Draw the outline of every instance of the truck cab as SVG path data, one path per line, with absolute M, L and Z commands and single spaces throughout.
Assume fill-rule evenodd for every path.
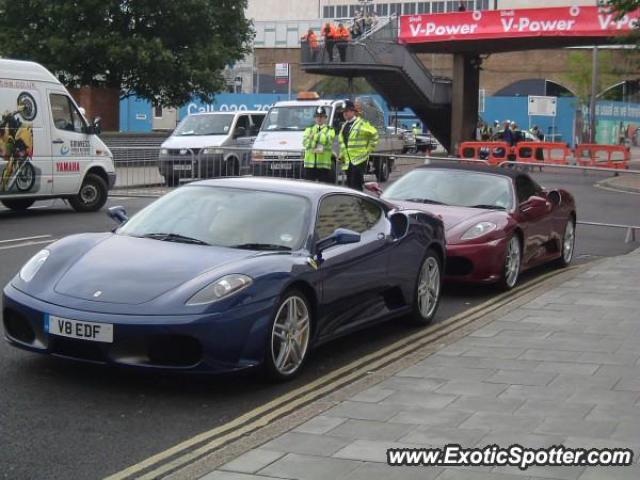
M 322 99 L 314 92 L 301 92 L 296 100 L 278 102 L 271 107 L 254 142 L 251 154 L 252 173 L 256 175 L 302 178 L 304 157 L 303 134 L 305 129 L 314 124 L 314 113 L 318 107 L 324 107 L 328 116 L 328 124 L 337 132 L 333 150 L 333 161 L 336 178 L 339 171 L 337 160 L 339 156 L 339 142 L 338 135 L 344 121 L 342 113 L 345 105 L 345 100 Z M 388 132 L 385 127 L 383 111 L 372 97 L 357 97 L 355 103 L 361 107 L 361 115 L 379 130 L 380 141 L 375 153 L 394 154 L 402 154 L 403 142 L 399 137 Z M 376 174 L 379 181 L 385 181 L 393 167 L 393 157 L 378 157 L 372 154 L 369 164 L 369 171 Z

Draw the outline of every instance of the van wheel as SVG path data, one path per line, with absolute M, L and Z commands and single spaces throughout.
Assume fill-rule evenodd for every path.
M 377 180 L 382 183 L 388 180 L 389 176 L 389 166 L 388 159 L 379 159 L 376 172 Z
M 107 183 L 99 176 L 90 172 L 85 177 L 79 192 L 76 196 L 69 198 L 69 202 L 74 209 L 79 212 L 91 212 L 99 210 L 107 201 L 108 193 Z
M 36 201 L 32 199 L 6 199 L 1 201 L 4 206 L 12 210 L 17 211 L 23 211 L 28 209 Z

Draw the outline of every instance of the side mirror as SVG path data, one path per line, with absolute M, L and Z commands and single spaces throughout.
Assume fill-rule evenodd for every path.
M 558 206 L 561 204 L 562 200 L 561 194 L 557 190 L 553 190 L 547 193 L 547 198 L 553 205 Z
M 85 130 L 86 134 L 92 134 L 99 135 L 101 132 L 101 117 L 96 117 L 93 121 L 93 123 L 87 126 Z
M 550 204 L 546 199 L 538 196 L 531 196 L 527 201 L 523 202 L 520 206 L 520 212 L 525 215 L 529 217 L 536 217 L 541 215 L 549 211 Z
M 108 208 L 107 215 L 119 224 L 123 224 L 128 221 L 128 217 L 125 208 L 122 206 L 115 206 Z
M 380 196 L 383 192 L 383 190 L 377 182 L 368 182 L 364 184 L 365 191 L 366 190 L 377 196 Z
M 247 131 L 245 127 L 236 127 L 235 131 L 233 136 L 234 138 L 243 137 L 247 135 Z
M 316 245 L 316 253 L 319 259 L 321 258 L 321 253 L 328 248 L 333 246 L 356 243 L 360 242 L 361 238 L 360 234 L 351 230 L 343 228 L 337 228 L 332 234 L 325 238 L 318 241 Z

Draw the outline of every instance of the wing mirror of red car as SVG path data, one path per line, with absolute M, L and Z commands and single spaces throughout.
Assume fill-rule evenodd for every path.
M 540 216 L 549 211 L 550 207 L 550 203 L 544 198 L 537 196 L 531 196 L 527 201 L 523 202 L 520 206 L 520 212 L 524 215 L 528 217 L 536 217 Z
M 365 191 L 366 190 L 376 196 L 380 196 L 383 192 L 383 190 L 381 186 L 376 182 L 368 182 L 364 184 Z
M 561 194 L 557 190 L 553 190 L 547 193 L 547 198 L 553 205 L 558 206 L 561 204 L 562 200 Z

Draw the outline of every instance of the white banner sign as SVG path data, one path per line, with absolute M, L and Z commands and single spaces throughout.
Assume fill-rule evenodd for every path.
M 545 96 L 528 96 L 528 116 L 546 116 L 555 117 L 557 114 L 557 97 Z

